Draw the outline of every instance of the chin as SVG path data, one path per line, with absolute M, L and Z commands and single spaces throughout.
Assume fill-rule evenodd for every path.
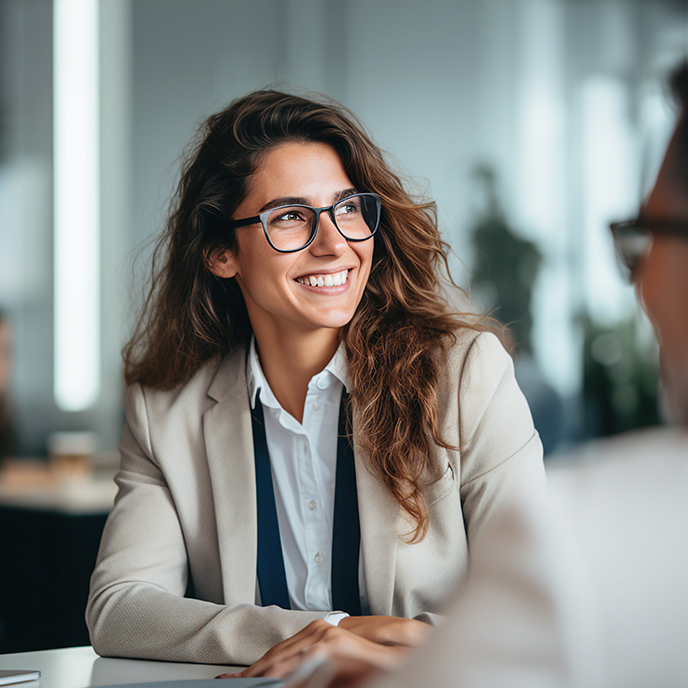
M 340 329 L 350 323 L 353 317 L 353 313 L 330 313 L 322 317 L 313 319 L 313 325 L 318 328 Z
M 315 329 L 326 329 L 339 330 L 346 326 L 351 320 L 351 318 L 346 319 L 341 319 L 322 321 L 314 323 Z

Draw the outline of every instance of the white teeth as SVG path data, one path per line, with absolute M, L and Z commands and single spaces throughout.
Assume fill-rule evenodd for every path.
M 306 276 L 297 278 L 297 282 L 306 286 L 317 287 L 327 287 L 343 285 L 347 283 L 348 277 L 348 270 L 344 270 L 338 273 L 315 276 L 315 275 Z

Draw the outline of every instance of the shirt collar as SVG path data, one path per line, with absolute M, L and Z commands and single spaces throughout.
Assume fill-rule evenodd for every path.
M 348 394 L 350 390 L 350 382 L 348 374 L 348 367 L 346 357 L 346 351 L 344 342 L 341 341 L 333 357 L 327 365 L 323 372 L 327 371 L 335 378 L 342 383 Z
M 273 408 L 281 408 L 265 377 L 259 360 L 254 336 L 252 336 L 247 361 L 247 380 L 251 409 L 255 408 L 257 394 L 261 391 L 261 402 L 266 406 Z M 343 384 L 348 393 L 350 384 L 346 359 L 345 344 L 341 342 L 334 355 L 323 370 L 311 379 L 309 388 L 315 384 L 321 389 L 326 389 L 331 383 L 333 377 Z

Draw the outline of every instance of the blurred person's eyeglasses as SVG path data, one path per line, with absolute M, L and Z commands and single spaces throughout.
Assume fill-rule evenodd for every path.
M 652 244 L 653 235 L 667 235 L 683 237 L 688 239 L 688 221 L 652 220 L 640 217 L 629 221 L 611 223 L 610 228 L 613 235 L 616 252 L 624 276 L 632 283 L 636 281 L 638 272 L 649 252 Z
M 269 209 L 256 216 L 229 222 L 229 226 L 235 228 L 258 223 L 262 224 L 265 236 L 271 247 L 278 252 L 287 253 L 303 250 L 313 242 L 317 234 L 321 213 L 326 212 L 339 232 L 349 242 L 360 242 L 370 239 L 378 229 L 381 212 L 381 198 L 375 193 L 361 193 L 349 196 L 330 206 L 318 208 L 300 204 L 291 204 Z

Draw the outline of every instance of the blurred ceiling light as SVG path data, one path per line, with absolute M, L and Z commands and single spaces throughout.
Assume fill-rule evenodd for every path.
M 90 407 L 98 399 L 100 383 L 100 252 L 99 95 L 99 23 L 98 0 L 53 0 L 54 172 L 54 369 L 55 399 L 58 406 L 65 411 L 78 411 Z
M 632 92 L 628 82 L 615 76 L 591 75 L 582 83 L 580 92 L 582 135 L 581 157 L 582 167 L 582 224 L 580 240 L 584 251 L 585 268 L 584 279 L 585 307 L 595 322 L 607 325 L 621 322 L 638 310 L 633 293 L 623 281 L 618 270 L 613 245 L 609 238 L 607 224 L 620 218 L 631 217 L 636 213 L 640 199 L 636 194 L 639 165 L 635 124 L 630 114 Z

